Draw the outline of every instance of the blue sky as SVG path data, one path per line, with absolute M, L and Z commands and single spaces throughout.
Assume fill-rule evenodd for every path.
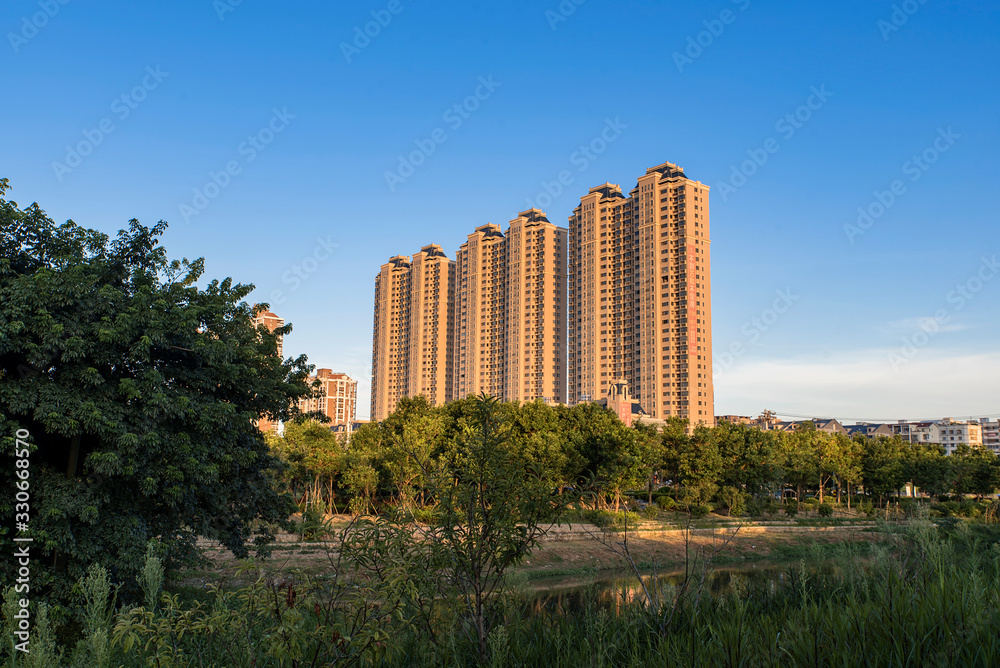
M 711 187 L 716 414 L 756 414 L 767 407 L 784 414 L 883 419 L 984 415 L 999 413 L 1000 237 L 994 200 L 1000 151 L 1000 5 L 985 0 L 809 3 L 715 0 L 703 3 L 583 0 L 489 3 L 370 0 L 350 4 L 209 0 L 156 3 L 11 0 L 0 7 L 0 55 L 6 94 L 0 113 L 0 175 L 12 179 L 12 197 L 24 206 L 36 200 L 53 216 L 114 233 L 131 219 L 171 222 L 163 242 L 172 257 L 206 257 L 208 276 L 255 284 L 255 296 L 295 325 L 285 350 L 360 379 L 360 418 L 369 410 L 373 278 L 387 258 L 439 242 L 451 256 L 474 226 L 513 219 L 567 169 L 574 181 L 542 208 L 561 225 L 587 187 L 611 180 L 629 190 L 646 168 L 669 160 Z M 399 160 L 421 150 L 411 174 Z M 617 128 L 610 143 L 597 141 L 609 123 Z

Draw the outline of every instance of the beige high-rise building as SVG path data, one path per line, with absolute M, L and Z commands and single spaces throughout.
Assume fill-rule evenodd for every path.
M 712 374 L 710 254 L 708 186 L 688 179 L 680 167 L 667 163 L 648 169 L 626 198 L 619 186 L 608 183 L 589 190 L 569 220 L 569 404 L 603 399 L 616 381 L 627 381 L 633 397 L 651 418 L 664 419 L 673 416 L 688 418 L 692 424 L 714 425 L 714 394 Z
M 343 373 L 335 373 L 328 369 L 318 369 L 315 375 L 308 379 L 310 385 L 317 380 L 321 382 L 320 396 L 316 398 L 303 399 L 299 400 L 299 407 L 302 412 L 319 412 L 329 417 L 331 421 L 330 426 L 344 426 L 350 429 L 356 419 L 357 390 L 358 382 Z
M 454 399 L 482 393 L 502 398 L 506 394 L 507 326 L 507 251 L 506 238 L 498 225 L 488 224 L 476 228 L 456 253 L 456 277 L 454 353 Z
M 483 393 L 506 400 L 523 402 L 541 399 L 549 403 L 566 403 L 566 255 L 567 231 L 552 224 L 540 210 L 530 209 L 511 221 L 506 235 L 494 223 L 477 227 L 456 254 L 457 276 L 454 348 L 455 364 L 454 385 L 456 398 Z
M 566 404 L 567 359 L 566 345 L 567 293 L 567 241 L 568 231 L 549 222 L 544 213 L 535 208 L 521 213 L 510 224 L 507 234 L 508 257 L 507 270 L 507 386 L 504 398 L 511 401 L 528 402 L 541 398 L 547 403 Z
M 455 262 L 448 259 L 439 245 L 431 244 L 422 248 L 411 260 L 405 256 L 396 256 L 383 265 L 376 279 L 373 348 L 371 419 L 377 421 L 385 419 L 395 408 L 400 398 L 422 395 L 435 405 L 444 403 L 452 398 L 452 348 L 455 278 Z

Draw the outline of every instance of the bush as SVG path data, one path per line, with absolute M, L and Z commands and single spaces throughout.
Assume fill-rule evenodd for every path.
M 655 501 L 659 508 L 665 511 L 670 511 L 675 509 L 677 505 L 673 498 L 665 494 L 655 497 Z
M 423 524 L 435 524 L 437 517 L 433 508 L 415 508 L 410 511 L 411 515 L 416 522 Z
M 834 509 L 832 505 L 827 503 L 823 503 L 818 506 L 817 509 L 818 514 L 822 517 L 829 517 L 833 515 Z
M 691 513 L 692 517 L 697 518 L 703 518 L 708 516 L 712 511 L 712 507 L 707 504 L 701 504 L 691 507 Z
M 296 527 L 303 540 L 308 541 L 319 539 L 326 535 L 326 528 L 324 516 L 314 505 L 310 504 L 301 510 L 301 520 Z
M 868 517 L 873 517 L 875 514 L 875 509 L 874 504 L 870 501 L 865 500 L 860 505 L 860 510 Z
M 655 505 L 647 505 L 642 509 L 641 514 L 643 518 L 650 519 L 656 519 L 659 515 L 658 507 Z
M 744 514 L 747 495 L 743 490 L 729 486 L 724 486 L 717 495 L 720 501 L 728 508 L 730 516 L 740 516 Z
M 796 502 L 791 502 L 786 504 L 785 505 L 785 514 L 790 518 L 794 518 L 797 514 L 799 510 L 798 503 Z
M 750 517 L 759 517 L 765 512 L 766 506 L 764 502 L 757 498 L 753 497 L 746 501 L 745 508 L 745 514 Z

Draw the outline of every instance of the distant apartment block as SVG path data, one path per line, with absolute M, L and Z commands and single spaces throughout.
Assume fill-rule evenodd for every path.
M 987 418 L 983 418 L 979 420 L 982 433 L 983 446 L 990 450 L 996 454 L 1000 455 L 1000 419 L 991 420 Z
M 951 455 L 961 445 L 966 445 L 970 447 L 979 447 L 983 446 L 981 426 L 975 422 L 959 422 L 946 418 L 941 421 L 932 424 L 930 430 L 930 442 L 939 444 L 943 446 L 947 455 Z
M 646 170 L 626 197 L 618 185 L 607 183 L 589 190 L 569 219 L 569 333 L 568 338 L 569 404 L 594 401 L 605 397 L 614 383 L 627 382 L 632 396 L 651 418 L 660 419 L 676 416 L 689 419 L 691 425 L 715 425 L 712 368 L 712 338 L 708 186 L 688 178 L 680 167 L 666 163 Z
M 267 310 L 258 309 L 255 305 L 253 323 L 255 327 L 264 326 L 268 331 L 272 333 L 277 329 L 284 326 L 284 320 L 275 314 Z M 258 428 L 263 432 L 277 433 L 279 424 L 265 418 L 258 420 Z M 277 342 L 277 352 L 279 357 L 283 357 L 283 337 L 278 335 Z
M 894 435 L 890 425 L 885 424 L 860 423 L 853 425 L 845 425 L 844 427 L 848 436 L 853 438 L 856 435 L 861 435 L 867 438 L 874 438 L 882 436 L 892 438 Z
M 574 404 L 607 400 L 639 405 L 635 414 L 653 423 L 674 416 L 690 419 L 691 425 L 714 425 L 708 186 L 687 178 L 680 166 L 666 163 L 647 170 L 626 197 L 619 186 L 608 183 L 589 190 L 569 219 L 569 230 L 555 226 L 538 208 L 520 212 L 505 232 L 496 224 L 481 225 L 468 235 L 452 263 L 438 246 L 427 246 L 412 259 L 398 255 L 382 266 L 376 281 L 373 345 L 372 420 L 382 420 L 392 412 L 401 398 L 423 394 L 436 404 L 482 392 L 506 400 Z
M 423 394 L 435 405 L 444 403 L 452 398 L 452 346 L 455 280 L 455 262 L 447 258 L 440 245 L 430 244 L 412 257 L 396 256 L 382 266 L 376 279 L 374 320 L 371 412 L 372 420 L 381 421 L 394 411 L 400 399 Z
M 317 380 L 321 383 L 319 397 L 299 400 L 299 407 L 302 412 L 319 412 L 330 418 L 330 426 L 334 428 L 339 427 L 353 428 L 356 418 L 357 394 L 358 382 L 343 373 L 335 373 L 328 369 L 318 369 L 316 375 L 307 380 L 310 385 Z
M 556 404 L 566 402 L 567 231 L 552 224 L 541 210 L 530 209 L 511 220 L 506 233 L 495 223 L 477 227 L 457 251 L 455 262 L 448 259 L 439 245 L 426 246 L 412 259 L 398 255 L 382 266 L 376 281 L 375 320 L 373 339 L 372 419 L 378 421 L 388 416 L 403 397 L 424 395 L 434 404 L 483 393 L 509 401 L 544 401 Z
M 814 418 L 809 420 L 787 421 L 779 421 L 763 423 L 761 427 L 764 430 L 784 431 L 789 432 L 798 431 L 805 428 L 809 422 L 814 426 L 816 431 L 834 434 L 838 434 L 847 435 L 847 430 L 837 419 L 819 418 Z
M 553 225 L 540 210 L 530 209 L 510 221 L 506 236 L 497 225 L 489 224 L 476 228 L 456 254 L 457 270 L 454 363 L 455 399 L 482 392 L 506 400 L 523 402 L 541 399 L 547 403 L 566 403 L 566 230 Z
M 268 331 L 273 333 L 275 329 L 283 327 L 285 323 L 283 319 L 271 312 L 266 310 L 255 310 L 255 316 L 253 320 L 254 327 L 258 327 L 262 325 L 266 327 Z M 279 357 L 283 356 L 283 337 L 278 336 L 277 347 Z

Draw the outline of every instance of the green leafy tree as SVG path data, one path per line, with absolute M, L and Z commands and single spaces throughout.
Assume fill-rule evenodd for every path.
M 871 439 L 858 434 L 856 438 L 862 447 L 861 465 L 865 490 L 869 496 L 878 496 L 880 501 L 886 496 L 898 492 L 907 481 L 908 473 L 906 469 L 904 457 L 905 447 L 902 441 L 897 437 L 892 438 L 880 436 Z
M 699 426 L 678 452 L 678 474 L 685 491 L 685 501 L 689 504 L 705 504 L 713 497 L 719 486 L 723 471 L 724 465 L 713 430 Z
M 275 453 L 289 464 L 284 476 L 300 507 L 322 508 L 327 513 L 334 512 L 335 482 L 343 465 L 344 449 L 337 435 L 331 431 L 328 425 L 312 420 L 296 420 L 286 424 L 282 436 L 270 436 L 269 441 Z
M 952 466 L 953 460 L 946 456 L 943 447 L 937 444 L 924 443 L 911 445 L 907 450 L 905 463 L 909 480 L 922 491 L 933 496 L 945 494 L 949 491 L 952 478 Z
M 253 288 L 227 279 L 199 287 L 204 261 L 170 261 L 158 241 L 167 224 L 147 228 L 134 221 L 114 239 L 71 222 L 57 226 L 36 204 L 22 210 L 5 197 L 8 183 L 0 179 L 0 447 L 0 487 L 12 489 L 14 434 L 19 428 L 30 432 L 32 515 L 29 523 L 36 547 L 48 560 L 48 567 L 36 569 L 38 586 L 58 586 L 58 597 L 94 563 L 107 567 L 117 581 L 134 580 L 150 538 L 158 538 L 171 558 L 193 555 L 197 536 L 217 539 L 240 557 L 247 554 L 250 541 L 263 548 L 273 537 L 271 525 L 286 521 L 293 505 L 271 482 L 280 461 L 271 455 L 256 422 L 262 416 L 275 420 L 291 419 L 294 401 L 310 392 L 305 382 L 310 370 L 305 359 L 283 360 L 277 356 L 277 336 L 289 333 L 288 326 L 272 334 L 253 326 L 251 307 L 243 301 Z M 0 500 L 2 527 L 13 526 L 12 496 Z M 7 580 L 12 562 L 4 559 L 0 568 Z M 2 538 L 0 548 L 10 553 L 10 538 Z
M 482 395 L 474 404 L 476 414 L 463 431 L 440 471 L 431 476 L 431 486 L 438 501 L 439 522 L 425 537 L 437 555 L 428 562 L 443 564 L 444 580 L 457 589 L 471 627 L 470 633 L 481 658 L 487 657 L 487 638 L 494 623 L 497 597 L 506 584 L 505 577 L 509 569 L 524 559 L 546 531 L 546 522 L 559 514 L 569 497 L 554 493 L 543 472 L 520 457 L 512 443 L 509 415 L 497 400 Z

